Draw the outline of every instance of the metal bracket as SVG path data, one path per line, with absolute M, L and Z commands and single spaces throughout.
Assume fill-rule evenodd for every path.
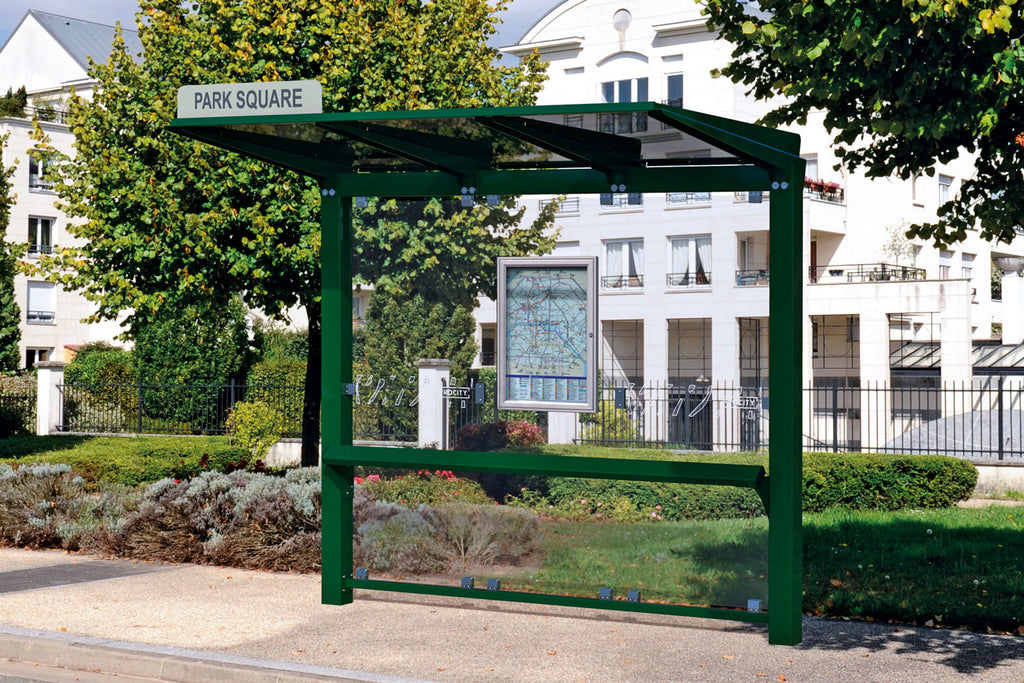
M 353 396 L 357 394 L 357 388 L 355 383 L 347 383 L 346 386 L 346 395 Z

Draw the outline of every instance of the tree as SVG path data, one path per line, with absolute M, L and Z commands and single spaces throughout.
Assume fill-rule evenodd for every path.
M 21 338 L 20 327 L 21 312 L 15 300 L 14 280 L 17 264 L 17 248 L 6 240 L 6 235 L 10 217 L 10 211 L 16 197 L 12 194 L 10 179 L 14 171 L 14 167 L 4 167 L 3 162 L 3 151 L 7 144 L 7 134 L 0 137 L 0 372 L 13 372 L 18 370 L 20 366 L 19 342 Z
M 319 196 L 314 181 L 163 131 L 175 110 L 177 88 L 184 84 L 315 79 L 323 85 L 325 112 L 530 104 L 545 77 L 536 57 L 517 67 L 495 67 L 496 52 L 484 42 L 495 28 L 486 0 L 367 0 L 352 3 L 333 0 L 204 0 L 183 6 L 178 0 L 141 0 L 137 23 L 145 59 L 134 60 L 118 36 L 108 63 L 89 69 L 98 82 L 92 100 L 70 101 L 69 124 L 76 138 L 74 158 L 63 157 L 50 147 L 40 131 L 35 153 L 50 161 L 61 173 L 56 189 L 67 214 L 84 219 L 70 229 L 84 244 L 40 261 L 49 278 L 99 304 L 96 319 L 111 318 L 126 310 L 131 332 L 163 310 L 201 302 L 216 308 L 240 291 L 247 305 L 277 319 L 292 305 L 304 306 L 309 316 L 309 344 L 303 424 L 303 464 L 316 464 L 319 435 L 320 361 Z M 551 246 L 542 234 L 546 226 L 535 224 L 520 230 L 515 240 L 493 240 L 486 230 L 466 230 L 463 259 L 441 259 L 451 250 L 444 240 L 427 240 L 432 258 L 408 260 L 393 250 L 388 259 L 360 236 L 356 251 L 363 272 L 395 288 L 427 281 L 442 268 L 461 268 L 470 283 L 478 283 L 479 254 L 505 255 L 510 247 L 528 252 Z M 426 234 L 441 233 L 448 224 L 424 218 Z M 477 223 L 472 211 L 464 221 Z M 395 244 L 402 250 L 415 241 Z
M 804 123 L 811 110 L 825 110 L 824 124 L 834 136 L 840 161 L 852 170 L 862 166 L 869 177 L 933 175 L 936 163 L 946 163 L 964 152 L 975 155 L 975 176 L 963 180 L 959 194 L 941 207 L 938 221 L 911 226 L 908 235 L 932 240 L 938 249 L 965 238 L 967 230 L 979 226 L 983 238 L 1011 242 L 1024 219 L 1024 46 L 1018 39 L 1024 19 L 1016 0 L 904 0 L 900 2 L 865 2 L 861 0 L 761 0 L 759 13 L 739 0 L 708 0 L 705 11 L 710 25 L 735 45 L 732 62 L 721 71 L 734 80 L 751 86 L 750 92 L 760 99 L 784 98 L 763 120 L 766 124 Z

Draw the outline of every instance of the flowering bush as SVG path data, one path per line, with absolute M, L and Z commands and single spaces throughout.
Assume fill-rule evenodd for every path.
M 392 478 L 383 478 L 375 474 L 370 474 L 363 478 L 356 477 L 355 483 L 365 488 L 372 498 L 379 501 L 398 504 L 412 509 L 421 504 L 434 506 L 450 502 L 485 504 L 494 504 L 494 500 L 486 495 L 480 485 L 473 481 L 456 477 L 452 472 L 437 470 L 433 472 L 426 470 L 420 470 L 416 473 Z
M 545 438 L 540 427 L 524 420 L 517 420 L 511 421 L 500 420 L 492 422 L 466 426 L 459 431 L 456 446 L 456 450 L 481 451 L 490 451 L 508 447 L 528 447 L 545 443 Z

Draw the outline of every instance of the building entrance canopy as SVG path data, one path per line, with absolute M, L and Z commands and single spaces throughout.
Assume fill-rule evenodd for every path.
M 537 474 L 743 486 L 755 489 L 764 501 L 769 520 L 768 612 L 756 606 L 747 610 L 626 602 L 553 595 L 476 591 L 471 597 L 768 622 L 770 643 L 795 644 L 801 640 L 801 361 L 803 245 L 802 206 L 804 168 L 797 135 L 656 103 L 619 104 L 281 115 L 176 119 L 168 126 L 171 131 L 317 179 L 321 190 L 323 382 L 322 396 L 323 530 L 322 594 L 324 603 L 347 604 L 356 588 L 468 596 L 464 589 L 354 577 L 352 563 L 353 466 L 363 464 L 417 469 Z M 519 454 L 511 458 L 488 453 L 366 447 L 352 444 L 352 397 L 345 389 L 352 383 L 352 198 L 368 196 L 405 198 L 537 194 L 585 194 L 716 191 L 769 191 L 769 243 L 773 272 L 770 294 L 770 478 L 761 466 L 703 462 L 672 462 Z

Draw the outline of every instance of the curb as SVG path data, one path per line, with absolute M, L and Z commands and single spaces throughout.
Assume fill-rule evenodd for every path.
M 192 683 L 203 680 L 221 683 L 430 683 L 424 680 L 297 664 L 293 664 L 199 651 L 132 643 L 99 638 L 25 629 L 0 625 L 0 659 L 42 665 L 76 671 L 99 672 L 174 683 Z

